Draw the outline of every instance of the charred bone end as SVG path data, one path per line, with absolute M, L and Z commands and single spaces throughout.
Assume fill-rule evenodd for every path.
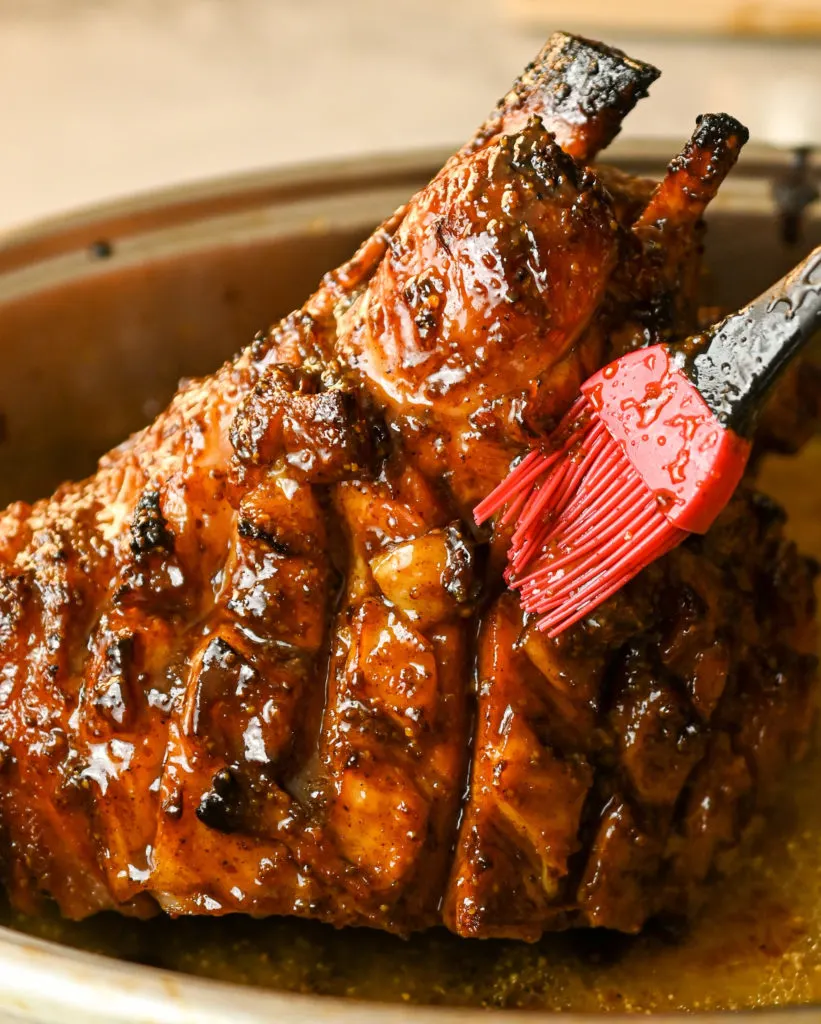
M 750 135 L 745 126 L 727 113 L 699 115 L 695 131 L 682 150 L 670 163 L 664 177 L 657 187 L 646 208 L 635 225 L 639 233 L 648 228 L 675 230 L 676 226 L 697 224 L 710 201 L 714 198 L 724 180 L 737 161 L 741 150 Z
M 612 120 L 613 133 L 604 143 L 609 142 L 618 130 L 619 122 L 633 107 L 638 100 L 646 96 L 651 85 L 660 76 L 660 71 L 653 65 L 630 57 L 621 50 L 584 37 L 558 32 L 553 34 L 530 68 L 521 78 L 525 79 L 543 68 L 542 73 L 551 87 L 551 110 L 564 114 L 569 124 L 604 116 Z
M 708 114 L 698 116 L 695 131 L 680 156 L 674 158 L 670 166 L 672 172 L 683 170 L 696 173 L 707 190 L 715 180 L 719 184 L 736 162 L 741 149 L 749 139 L 749 130 L 735 118 L 725 113 Z
M 598 151 L 607 146 L 619 131 L 623 119 L 648 90 L 660 73 L 654 66 L 632 58 L 615 48 L 578 36 L 558 32 L 553 34 L 536 58 L 529 64 L 512 89 L 499 103 L 495 112 L 470 146 L 468 152 L 480 148 L 504 127 L 509 132 L 517 127 L 514 112 L 520 113 L 522 124 L 530 116 L 538 114 L 568 154 L 582 161 L 591 160 Z

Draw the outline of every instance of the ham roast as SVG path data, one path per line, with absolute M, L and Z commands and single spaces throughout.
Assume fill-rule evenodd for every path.
M 707 536 L 693 537 L 556 641 L 539 634 L 502 583 L 506 528 L 475 529 L 470 513 L 535 439 L 556 424 L 588 374 L 628 348 L 686 337 L 697 328 L 702 215 L 747 138 L 743 126 L 725 114 L 705 115 L 659 185 L 592 163 L 658 71 L 603 45 L 557 33 L 474 137 L 299 308 L 211 376 L 186 383 L 154 423 L 102 458 L 96 475 L 32 505 L 16 503 L 0 515 L 0 844 L 5 882 L 14 905 L 31 912 L 49 897 L 72 919 L 110 908 L 126 913 L 295 915 L 405 934 L 442 923 L 462 936 L 536 939 L 545 930 L 598 925 L 634 933 L 652 914 L 688 911 L 787 764 L 807 747 L 815 695 L 813 567 L 784 536 L 781 509 L 747 482 Z

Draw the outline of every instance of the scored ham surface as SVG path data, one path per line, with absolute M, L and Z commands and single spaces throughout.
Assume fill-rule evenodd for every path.
M 747 136 L 727 115 L 706 115 L 659 185 L 589 165 L 657 75 L 655 69 L 587 40 L 557 33 L 470 142 L 297 310 L 209 378 L 186 383 L 154 423 L 102 459 L 96 475 L 31 506 L 17 503 L 0 516 L 0 838 L 5 881 L 15 905 L 32 912 L 48 896 L 71 918 L 110 908 L 131 914 L 291 914 L 406 933 L 442 922 L 461 935 L 536 938 L 545 930 L 587 924 L 636 931 L 651 914 L 692 907 L 720 852 L 734 845 L 765 793 L 808 742 L 815 688 L 813 568 L 783 536 L 780 509 L 747 484 L 707 536 L 691 539 L 557 641 L 539 635 L 502 584 L 505 528 L 476 532 L 470 513 L 532 441 L 559 420 L 584 378 L 614 355 L 639 345 L 685 337 L 696 328 L 702 215 Z

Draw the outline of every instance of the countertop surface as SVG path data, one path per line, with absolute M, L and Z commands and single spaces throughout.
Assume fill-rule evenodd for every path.
M 68 209 L 148 189 L 244 170 L 354 154 L 454 144 L 470 132 L 541 44 L 546 33 L 511 21 L 501 0 L 197 0 L 0 0 L 0 231 Z M 724 108 L 748 124 L 756 141 L 793 145 L 821 142 L 821 49 L 816 41 L 626 38 L 602 27 L 600 36 L 661 67 L 664 74 L 625 125 L 626 136 L 687 137 L 699 112 Z

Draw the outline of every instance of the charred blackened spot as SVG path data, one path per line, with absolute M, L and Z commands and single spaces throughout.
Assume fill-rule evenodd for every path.
M 231 426 L 230 439 L 237 458 L 243 462 L 258 465 L 273 462 L 281 453 L 285 440 L 283 432 L 283 418 L 292 396 L 315 393 L 317 383 L 313 376 L 304 372 L 301 368 L 277 364 L 270 368 L 240 405 Z
M 215 773 L 212 779 L 211 788 L 203 794 L 196 810 L 196 816 L 206 827 L 226 834 L 236 831 L 240 823 L 241 789 L 235 776 L 228 768 L 224 768 Z
M 562 187 L 567 180 L 576 185 L 579 172 L 575 162 L 564 154 L 550 133 L 546 131 L 539 118 L 533 117 L 519 133 L 505 138 L 503 151 L 513 171 L 526 176 L 537 187 L 552 193 Z
M 121 728 L 126 725 L 133 709 L 129 683 L 134 657 L 134 641 L 131 635 L 116 637 L 106 648 L 102 669 L 94 686 L 93 702 L 96 709 L 112 726 Z
M 174 537 L 168 528 L 160 506 L 160 492 L 152 489 L 142 495 L 137 505 L 131 527 L 131 550 L 138 557 L 147 555 L 154 552 L 172 552 L 174 547 Z
M 463 535 L 458 527 L 451 525 L 445 531 L 446 563 L 442 576 L 442 582 L 446 591 L 459 604 L 469 603 L 478 596 L 479 584 L 475 577 L 474 568 L 474 547 Z
M 410 278 L 402 293 L 421 338 L 425 339 L 437 329 L 445 298 L 446 285 L 441 275 L 433 268 L 429 268 L 418 275 Z
M 532 96 L 535 83 L 539 83 L 539 95 L 547 95 L 546 107 L 563 123 L 570 126 L 587 126 L 598 123 L 605 143 L 615 135 L 623 118 L 640 98 L 646 95 L 649 87 L 660 73 L 653 66 L 628 57 L 620 51 L 589 40 L 556 32 L 535 59 L 525 69 L 511 92 L 499 102 L 499 109 L 516 108 Z
M 306 369 L 274 367 L 240 405 L 231 427 L 231 440 L 237 459 L 247 474 L 249 467 L 284 464 L 298 479 L 313 483 L 330 483 L 357 475 L 371 450 L 368 425 L 353 392 Z
M 274 534 L 258 525 L 249 516 L 240 516 L 238 523 L 238 532 L 240 536 L 246 539 L 262 542 L 270 547 L 278 554 L 285 556 L 290 554 L 291 550 L 288 544 L 277 538 Z
M 712 158 L 706 166 L 705 180 L 719 175 L 723 178 L 722 170 L 729 153 L 734 153 L 745 145 L 749 138 L 749 133 L 746 127 L 728 114 L 720 114 L 699 115 L 696 120 L 697 127 L 693 136 L 680 156 L 674 159 L 671 166 L 678 161 L 679 165 L 686 167 L 693 158 L 703 152 L 709 152 Z

